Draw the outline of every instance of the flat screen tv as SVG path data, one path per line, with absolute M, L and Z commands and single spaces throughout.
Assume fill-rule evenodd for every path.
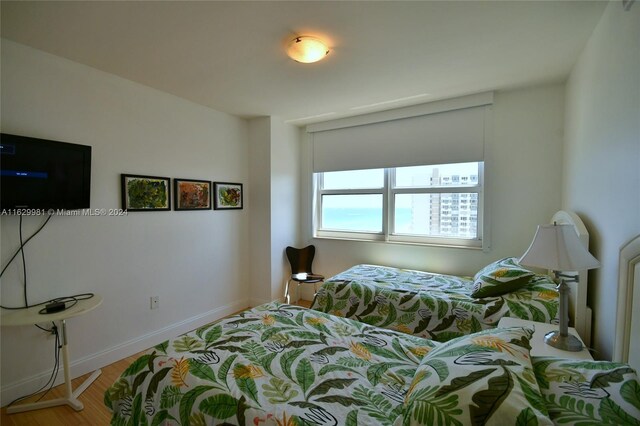
M 17 209 L 59 209 L 70 210 L 90 208 L 91 152 L 91 147 L 82 145 L 0 133 L 0 208 L 4 214 L 15 214 Z

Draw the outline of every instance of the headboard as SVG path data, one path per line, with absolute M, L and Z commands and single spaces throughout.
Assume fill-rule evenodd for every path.
M 577 273 L 579 282 L 567 282 L 571 290 L 569 296 L 569 315 L 571 320 L 570 325 L 575 328 L 586 346 L 590 346 L 592 318 L 592 310 L 587 305 L 587 287 L 588 282 L 587 277 L 587 269 L 578 271 L 561 271 L 565 273 L 573 274 Z M 577 214 L 569 211 L 562 210 L 555 213 L 552 218 L 551 223 L 564 224 L 568 224 L 573 225 L 580 240 L 586 249 L 589 250 L 589 235 L 584 224 Z
M 619 263 L 619 277 L 617 307 L 616 336 L 614 348 L 613 361 L 624 362 L 629 364 L 638 371 L 640 371 L 640 313 L 637 312 L 640 305 L 640 235 L 633 239 L 621 249 Z

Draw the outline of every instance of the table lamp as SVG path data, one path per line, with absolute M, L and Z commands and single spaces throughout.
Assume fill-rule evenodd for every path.
M 577 352 L 582 350 L 583 346 L 578 337 L 568 334 L 568 298 L 570 289 L 563 278 L 568 278 L 574 282 L 578 282 L 578 274 L 570 275 L 561 273 L 561 271 L 575 271 L 600 267 L 600 262 L 587 251 L 580 241 L 573 225 L 559 225 L 554 223 L 553 225 L 539 225 L 531 245 L 520 259 L 521 265 L 544 268 L 553 271 L 559 294 L 559 330 L 547 333 L 544 339 L 545 343 L 558 349 Z

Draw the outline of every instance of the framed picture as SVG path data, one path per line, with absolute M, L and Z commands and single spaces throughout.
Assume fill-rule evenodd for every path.
M 174 179 L 174 210 L 211 210 L 211 182 L 209 181 L 185 179 Z
M 122 209 L 129 211 L 166 211 L 171 209 L 170 194 L 170 178 L 163 177 L 121 174 L 121 183 Z
M 240 183 L 214 182 L 214 209 L 218 210 L 229 209 L 243 209 L 243 185 Z

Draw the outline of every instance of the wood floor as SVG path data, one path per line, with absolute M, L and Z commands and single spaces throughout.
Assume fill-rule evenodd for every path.
M 136 354 L 100 369 L 102 373 L 78 398 L 84 405 L 84 409 L 78 412 L 67 406 L 62 406 L 12 414 L 6 414 L 6 407 L 2 409 L 0 416 L 0 425 L 5 426 L 19 425 L 40 426 L 86 426 L 109 425 L 111 413 L 103 402 L 104 391 L 111 386 L 128 365 L 136 359 L 140 354 Z M 56 399 L 63 396 L 63 385 L 53 388 L 42 400 Z M 75 390 L 91 373 L 71 381 Z M 32 402 L 36 400 L 37 396 L 25 401 Z
M 76 411 L 67 406 L 62 406 L 43 409 L 20 413 L 6 414 L 6 407 L 0 411 L 0 426 L 94 426 L 109 425 L 111 417 L 111 411 L 103 404 L 103 397 L 107 388 L 112 385 L 129 364 L 142 354 L 141 352 L 102 368 L 102 374 L 79 396 L 79 400 L 84 404 L 84 410 Z M 42 400 L 57 399 L 63 395 L 63 386 L 61 385 L 52 389 Z M 73 389 L 77 388 L 91 373 L 73 380 Z M 300 300 L 298 304 L 307 307 L 311 306 L 309 301 Z M 23 402 L 32 402 L 36 400 L 38 395 L 31 399 Z

